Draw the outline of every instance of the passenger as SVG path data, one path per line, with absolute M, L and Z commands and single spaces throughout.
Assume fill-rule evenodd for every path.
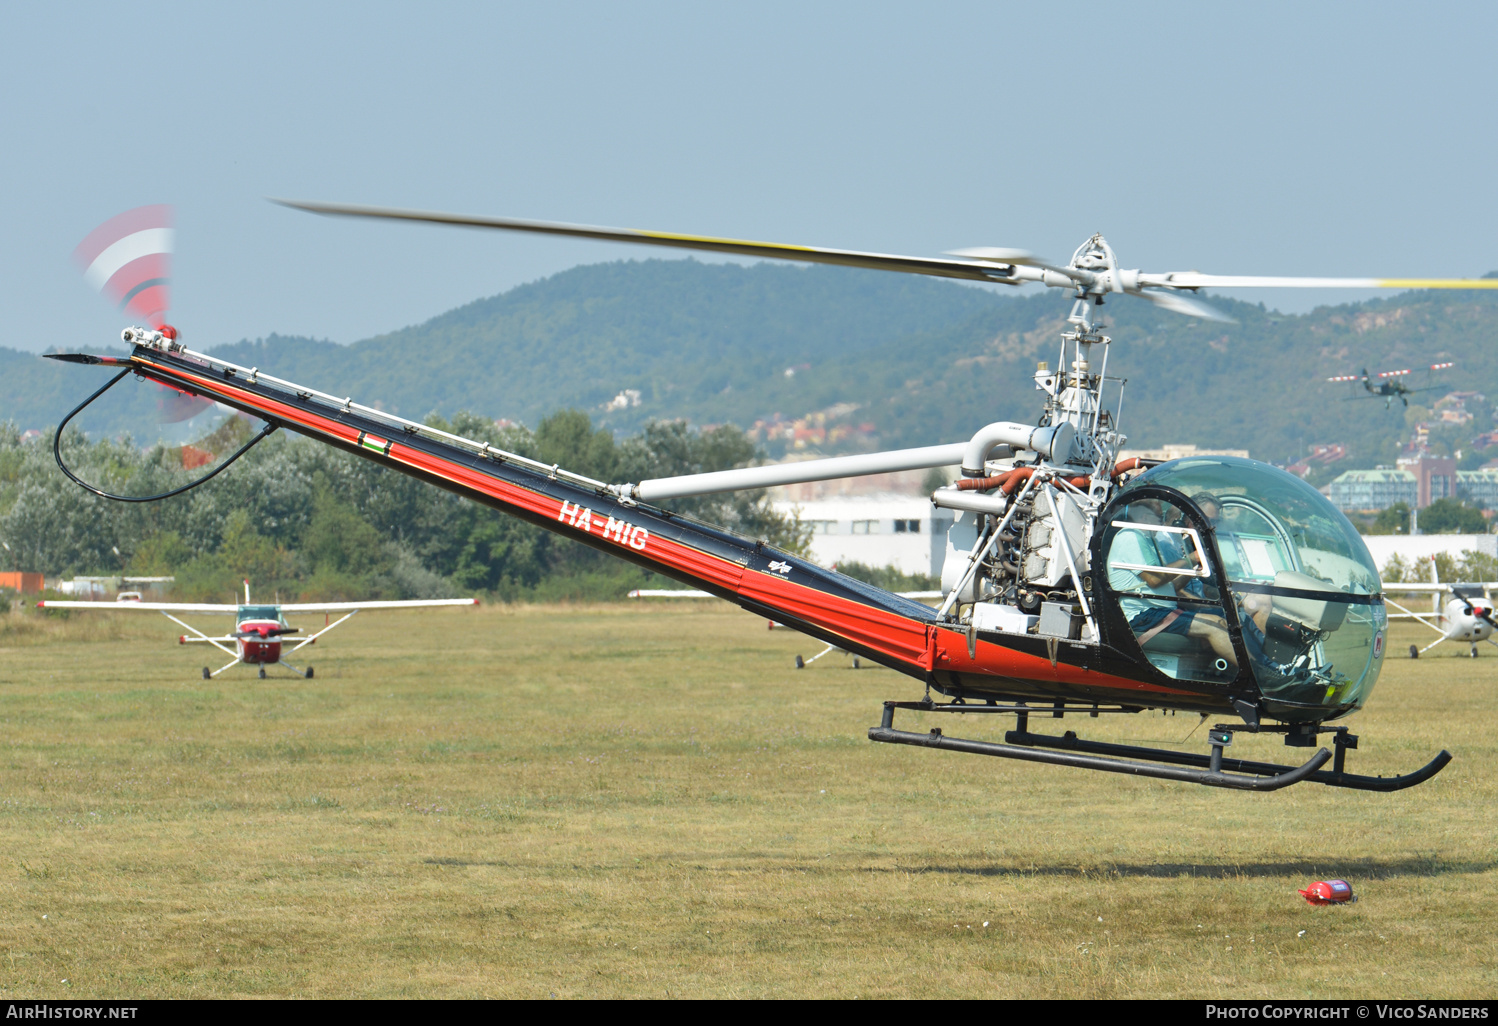
M 1255 640 L 1261 644 L 1269 616 L 1272 610 L 1272 599 L 1267 595 L 1247 593 L 1240 596 L 1240 606 L 1244 614 L 1241 619 L 1257 628 L 1258 636 Z M 1223 506 L 1214 494 L 1203 492 L 1192 496 L 1192 500 L 1216 529 L 1222 515 Z
M 1167 532 L 1123 529 L 1114 537 L 1109 554 L 1109 584 L 1113 591 L 1121 593 L 1120 606 L 1142 647 L 1162 632 L 1202 640 L 1234 670 L 1237 666 L 1236 654 L 1223 616 L 1199 608 L 1205 599 L 1199 578 L 1162 571 L 1200 565 L 1201 555 L 1188 542 L 1183 548 L 1173 540 L 1164 543 L 1167 552 L 1160 549 Z M 1161 523 L 1157 504 L 1141 502 L 1131 504 L 1127 514 L 1129 523 L 1153 526 Z M 1115 563 L 1160 567 L 1162 572 L 1116 568 Z M 1159 599 L 1143 598 L 1141 594 L 1156 595 Z M 1190 554 L 1184 554 L 1184 547 L 1192 547 Z

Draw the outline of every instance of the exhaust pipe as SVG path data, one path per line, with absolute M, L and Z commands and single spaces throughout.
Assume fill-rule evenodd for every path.
M 985 466 L 989 453 L 998 445 L 1008 445 L 1015 449 L 1033 450 L 1048 459 L 1064 460 L 1070 453 L 1075 437 L 1075 428 L 1068 423 L 1039 427 L 1011 422 L 994 422 L 979 430 L 968 443 L 963 453 L 961 473 L 966 478 L 982 478 L 985 474 Z

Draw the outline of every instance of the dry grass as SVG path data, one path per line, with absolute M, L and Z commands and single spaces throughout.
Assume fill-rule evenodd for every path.
M 329 637 L 314 680 L 258 679 L 243 669 L 207 684 L 165 620 L 119 616 L 94 639 L 73 620 L 0 638 L 0 718 L 9 740 L 0 786 L 0 989 L 4 996 L 1405 996 L 1488 997 L 1498 989 L 1493 926 L 1498 658 L 1391 659 L 1370 709 L 1355 720 L 1364 742 L 1352 765 L 1367 772 L 1406 772 L 1446 745 L 1458 759 L 1431 784 L 1385 796 L 1305 785 L 1272 795 L 1250 795 L 868 743 L 880 699 L 918 695 L 913 681 L 829 657 L 798 673 L 790 657 L 818 646 L 718 604 L 691 608 L 538 607 L 360 617 Z M 1181 739 L 1195 720 L 1147 716 L 1065 722 L 1097 737 Z M 1327 875 L 1350 878 L 1363 899 L 1352 907 L 1311 909 L 1294 890 Z M 1271 739 L 1240 739 L 1232 754 L 1283 759 Z

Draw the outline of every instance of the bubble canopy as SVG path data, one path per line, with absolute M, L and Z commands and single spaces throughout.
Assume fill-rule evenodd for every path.
M 1134 478 L 1121 491 L 1114 508 L 1127 511 L 1130 492 L 1150 485 L 1167 487 L 1187 496 L 1212 525 L 1218 565 L 1236 610 L 1250 667 L 1262 691 L 1266 714 L 1286 721 L 1326 720 L 1359 708 L 1370 694 L 1381 668 L 1387 622 L 1377 567 L 1353 525 L 1324 496 L 1297 477 L 1258 461 L 1226 456 L 1206 456 L 1170 461 Z

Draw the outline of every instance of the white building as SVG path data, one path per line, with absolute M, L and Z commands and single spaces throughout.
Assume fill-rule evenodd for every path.
M 811 528 L 811 559 L 828 568 L 849 561 L 876 567 L 892 566 L 903 573 L 940 575 L 948 530 L 953 522 L 952 511 L 936 509 L 926 496 L 883 494 L 798 502 L 777 499 L 773 505 L 782 513 L 796 515 Z
M 1464 553 L 1471 550 L 1490 556 L 1498 557 L 1498 535 L 1423 534 L 1419 535 L 1370 535 L 1362 537 L 1376 565 L 1382 570 L 1396 553 L 1408 564 L 1420 563 L 1440 553 L 1445 553 L 1456 559 L 1461 559 Z

